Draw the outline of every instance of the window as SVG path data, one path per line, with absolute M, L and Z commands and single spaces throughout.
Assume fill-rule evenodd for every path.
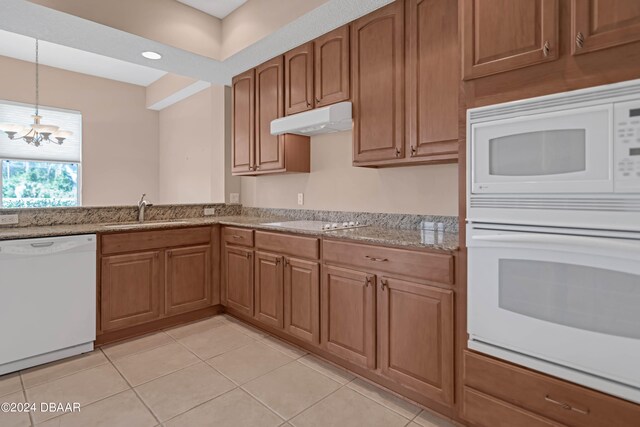
M 41 107 L 40 114 L 45 124 L 54 124 L 74 133 L 60 145 L 45 142 L 39 147 L 35 147 L 22 140 L 10 140 L 5 133 L 0 133 L 0 208 L 79 206 L 81 202 L 80 192 L 81 184 L 81 155 L 82 117 L 79 112 Z M 34 107 L 0 100 L 0 122 L 17 123 L 27 125 L 33 122 Z

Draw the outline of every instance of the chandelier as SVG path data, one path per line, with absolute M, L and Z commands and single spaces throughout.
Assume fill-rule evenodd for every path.
M 0 131 L 4 131 L 11 140 L 22 140 L 29 144 L 39 147 L 43 143 L 54 143 L 60 145 L 65 141 L 65 139 L 72 135 L 71 131 L 60 130 L 58 126 L 45 124 L 41 123 L 42 118 L 39 114 L 39 42 L 36 38 L 35 60 L 36 68 L 36 86 L 35 84 L 36 93 L 35 114 L 32 115 L 33 123 L 27 126 L 19 125 L 21 124 L 4 123 L 0 124 Z

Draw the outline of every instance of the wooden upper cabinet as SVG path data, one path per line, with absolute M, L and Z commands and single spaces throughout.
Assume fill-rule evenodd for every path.
M 283 328 L 284 324 L 284 317 L 283 304 L 284 300 L 283 291 L 284 278 L 283 257 L 279 255 L 256 251 L 255 254 L 255 319 L 265 324 L 278 328 Z
M 406 3 L 407 31 L 407 87 L 406 94 L 407 106 L 406 151 L 411 160 L 420 160 L 432 158 L 437 161 L 457 160 L 458 148 L 458 96 L 459 76 L 458 72 L 459 56 L 457 24 L 457 2 L 449 0 L 408 0 Z
M 375 276 L 365 273 L 353 270 L 324 265 L 321 302 L 322 324 L 321 339 L 322 345 L 326 350 L 348 361 L 370 369 L 375 368 L 376 341 L 375 336 L 376 327 L 375 320 Z
M 103 257 L 101 263 L 101 326 L 104 331 L 118 329 L 143 323 L 160 318 L 162 314 L 160 298 L 162 286 L 160 272 L 160 251 L 150 251 L 130 254 Z
M 191 311 L 211 305 L 212 291 L 211 245 L 170 249 L 165 252 L 165 314 L 172 315 Z
M 319 263 L 292 258 L 285 258 L 284 293 L 284 327 L 288 333 L 313 344 L 320 344 L 320 326 L 319 303 L 320 288 Z
M 431 399 L 448 405 L 453 403 L 454 371 L 454 344 L 453 291 L 413 283 L 392 278 L 382 277 L 378 283 L 378 322 L 380 354 L 379 363 L 381 374 Z
M 247 316 L 253 316 L 254 309 L 253 266 L 253 250 L 228 246 L 225 245 L 223 256 L 224 288 L 227 306 Z
M 283 56 L 279 56 L 255 68 L 255 77 L 256 81 L 255 92 L 256 109 L 255 114 L 255 157 L 255 168 L 259 171 L 280 170 L 285 168 L 284 149 L 284 136 L 273 136 L 270 131 L 271 121 L 284 116 L 284 92 L 283 88 L 284 78 Z
M 574 55 L 598 50 L 616 46 L 640 40 L 640 0 L 609 0 L 605 1 L 589 0 L 572 0 L 572 35 L 574 39 L 572 45 L 572 51 Z
M 255 88 L 255 73 L 253 69 L 232 78 L 232 139 L 233 143 L 232 156 L 232 172 L 237 173 L 248 172 L 253 168 L 255 152 L 254 138 L 255 134 L 254 122 L 255 102 L 254 96 Z
M 558 41 L 559 27 L 559 15 L 558 0 L 461 0 L 462 16 L 463 73 L 465 80 L 503 72 L 557 59 L 559 55 Z
M 313 109 L 314 105 L 314 97 L 313 93 L 314 87 L 313 81 L 314 77 L 314 69 L 313 54 L 314 56 L 313 41 L 291 50 L 284 55 L 284 90 L 285 114 L 289 115 Z
M 350 56 L 349 49 L 349 26 L 345 25 L 320 37 L 315 40 L 314 45 L 315 79 L 315 99 L 316 107 L 321 107 L 335 103 L 350 100 L 350 78 L 349 74 L 350 68 L 349 60 Z
M 404 86 L 405 82 L 404 69 L 404 2 L 399 0 L 355 21 L 351 25 L 351 54 L 354 128 L 353 129 L 353 164 L 395 159 L 404 157 Z

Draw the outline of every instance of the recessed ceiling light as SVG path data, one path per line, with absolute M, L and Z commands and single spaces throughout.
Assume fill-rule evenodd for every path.
M 156 52 L 150 51 L 144 51 L 146 52 L 142 52 L 142 56 L 148 59 L 155 60 L 161 59 L 162 57 L 162 55 Z

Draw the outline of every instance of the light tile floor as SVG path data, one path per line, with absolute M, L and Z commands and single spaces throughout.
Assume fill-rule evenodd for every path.
M 210 426 L 257 427 L 261 426 L 330 427 L 368 426 L 454 427 L 450 421 L 436 416 L 301 350 L 227 316 L 222 315 L 98 349 L 91 353 L 0 377 L 0 402 L 34 402 L 39 410 L 41 402 L 80 403 L 82 411 L 68 414 L 35 411 L 31 413 L 0 413 L 0 427 L 13 427 L 36 425 L 46 427 L 94 426 L 125 427 L 187 427 Z

